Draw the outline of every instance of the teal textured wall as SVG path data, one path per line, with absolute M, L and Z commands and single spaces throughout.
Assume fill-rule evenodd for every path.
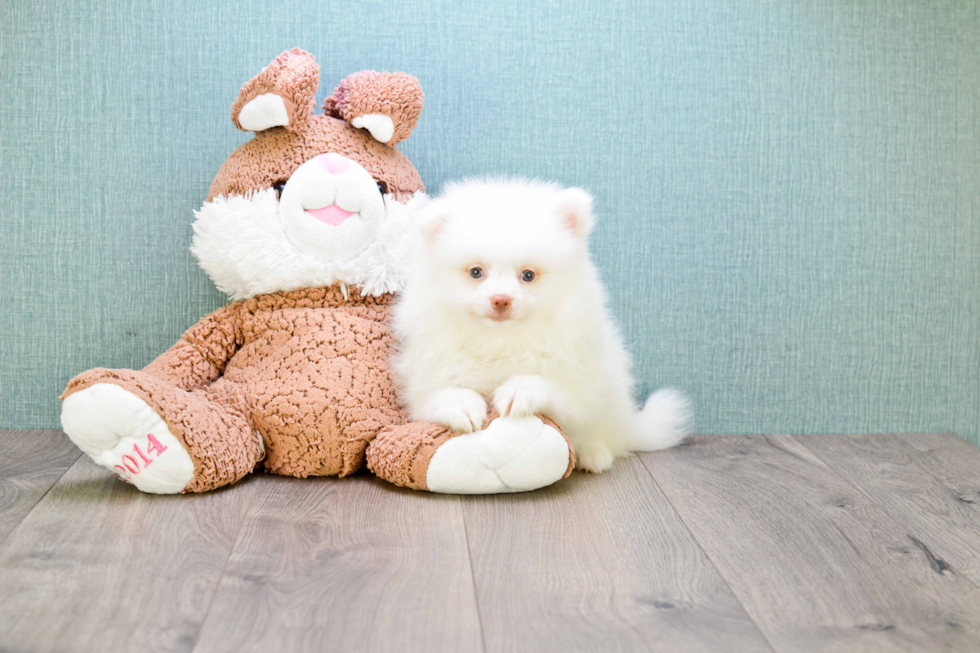
M 591 189 L 597 196 L 596 253 L 632 351 L 643 391 L 667 383 L 689 390 L 697 405 L 697 429 L 705 433 L 953 431 L 977 443 L 980 429 L 980 22 L 977 2 L 684 0 L 668 3 L 559 0 L 532 2 L 458 0 L 444 3 L 206 2 L 184 0 L 61 2 L 3 2 L 0 43 L 0 427 L 56 427 L 59 393 L 69 377 L 91 366 L 142 367 L 201 316 L 225 302 L 188 254 L 192 217 L 220 163 L 247 136 L 235 130 L 227 114 L 240 86 L 282 50 L 298 45 L 316 54 L 322 69 L 320 99 L 348 72 L 369 68 L 407 71 L 419 77 L 427 95 L 421 125 L 403 147 L 433 191 L 449 178 L 486 173 L 537 176 Z

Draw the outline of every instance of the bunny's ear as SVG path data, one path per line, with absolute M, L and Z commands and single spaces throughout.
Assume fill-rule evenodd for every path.
M 231 117 L 236 126 L 243 131 L 261 131 L 278 126 L 299 133 L 313 112 L 315 103 L 315 94 L 319 79 L 319 68 L 313 55 L 299 49 L 293 49 L 281 54 L 255 77 L 243 86 L 231 110 Z
M 381 73 L 373 71 L 362 71 L 346 77 L 325 101 L 323 107 L 326 114 L 345 120 L 355 127 L 367 129 L 377 141 L 392 146 L 408 138 L 417 123 L 423 104 L 422 88 L 417 79 L 404 73 Z

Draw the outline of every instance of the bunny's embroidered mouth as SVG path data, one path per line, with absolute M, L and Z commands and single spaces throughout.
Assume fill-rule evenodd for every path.
M 336 226 L 340 224 L 355 213 L 353 212 L 344 210 L 335 204 L 330 205 L 319 209 L 305 209 L 305 212 L 315 219 L 324 223 Z

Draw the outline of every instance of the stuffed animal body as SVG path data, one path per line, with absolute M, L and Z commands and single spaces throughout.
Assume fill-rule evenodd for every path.
M 439 492 L 480 493 L 523 491 L 546 486 L 568 475 L 574 464 L 574 453 L 559 426 L 545 417 L 491 418 L 483 430 L 461 435 L 438 424 L 409 421 L 398 399 L 388 360 L 393 344 L 388 320 L 394 294 L 402 287 L 413 230 L 412 208 L 426 199 L 417 169 L 394 145 L 410 136 L 423 106 L 419 82 L 406 74 L 366 71 L 348 76 L 325 101 L 323 114 L 312 113 L 319 74 L 313 55 L 293 49 L 281 55 L 241 89 L 231 113 L 236 126 L 256 136 L 235 151 L 218 172 L 194 225 L 193 251 L 206 274 L 235 301 L 203 318 L 143 370 L 95 368 L 73 378 L 62 395 L 62 426 L 70 438 L 96 462 L 147 493 L 202 492 L 229 484 L 256 470 L 297 477 L 349 475 L 364 467 L 396 485 Z

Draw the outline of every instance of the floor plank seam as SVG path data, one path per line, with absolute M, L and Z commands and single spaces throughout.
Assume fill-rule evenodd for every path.
M 773 653 L 777 651 L 761 626 L 735 591 L 732 585 L 709 554 L 707 550 L 687 523 L 682 514 L 677 509 L 669 495 L 663 488 L 644 459 L 636 453 L 631 454 L 638 458 L 643 467 L 648 473 L 654 483 L 663 495 L 669 505 L 690 535 L 707 560 L 712 566 L 733 597 L 738 603 L 759 634 Z
M 34 503 L 26 513 L 21 518 L 14 527 L 9 530 L 3 537 L 0 537 L 0 547 L 14 533 L 15 533 L 47 496 L 50 492 L 79 461 L 83 454 L 79 450 L 78 456 L 65 470 L 45 491 Z
M 471 580 L 480 631 L 482 649 L 485 653 L 488 649 L 483 624 L 483 617 L 481 612 L 474 567 L 465 509 L 464 510 L 463 496 L 457 495 L 460 507 L 460 512 L 464 528 L 464 537 L 466 542 L 467 552 L 467 557 L 471 574 Z
M 243 517 L 236 533 L 231 547 L 215 584 L 214 590 L 196 635 L 194 644 L 189 653 L 193 653 L 196 651 L 200 641 L 200 636 L 206 624 L 218 593 L 225 573 L 231 559 L 239 545 L 244 526 L 258 502 L 254 502 L 248 509 Z
M 884 505 L 875 500 L 860 488 L 843 477 L 831 464 L 805 444 L 799 436 L 790 436 L 801 446 L 826 465 L 829 471 L 846 485 L 852 488 L 895 523 L 922 552 L 930 566 L 935 569 L 935 558 L 932 551 L 911 534 L 902 521 L 894 516 L 892 512 Z M 946 569 L 957 576 L 964 579 L 979 589 L 980 585 L 944 560 L 938 560 Z M 919 469 L 925 474 L 935 477 L 930 471 Z M 904 442 L 900 444 L 907 446 Z

